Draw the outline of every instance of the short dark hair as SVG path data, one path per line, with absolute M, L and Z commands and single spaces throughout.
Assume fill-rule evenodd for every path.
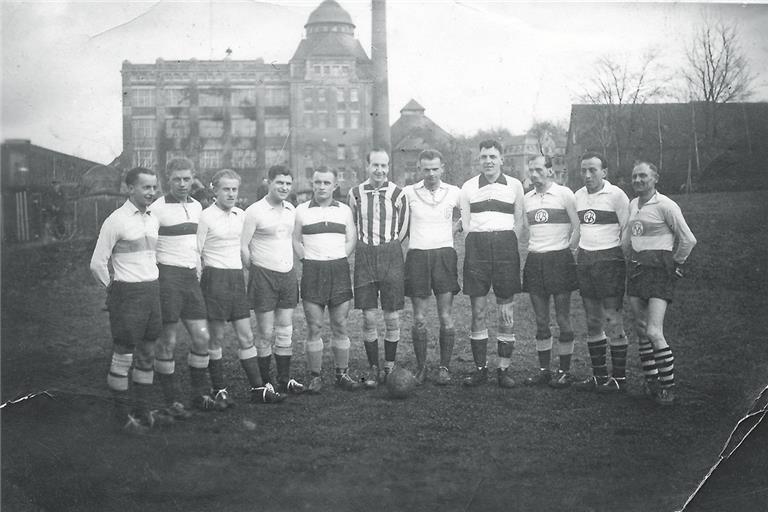
M 268 180 L 271 181 L 275 179 L 279 175 L 285 175 L 293 177 L 292 173 L 286 166 L 282 165 L 274 165 L 269 168 L 268 173 Z
M 643 164 L 647 165 L 656 175 L 658 178 L 660 175 L 659 171 L 656 165 L 646 160 L 636 160 L 633 165 L 633 168 Z
M 428 160 L 439 159 L 443 164 L 444 162 L 443 156 L 440 151 L 433 149 L 426 149 L 421 151 L 418 158 L 418 162 L 421 162 L 423 160 Z
M 605 157 L 601 153 L 594 151 L 588 151 L 581 155 L 581 161 L 587 160 L 593 158 L 599 159 L 601 163 L 602 169 L 608 169 L 608 163 Z
M 180 170 L 190 170 L 194 172 L 194 165 L 192 161 L 188 158 L 184 157 L 175 157 L 167 162 L 166 166 L 166 170 L 168 174 Z
M 497 149 L 500 155 L 503 154 L 503 148 L 502 144 L 498 141 L 493 139 L 487 139 L 479 142 L 479 150 L 493 148 Z
M 156 175 L 155 171 L 151 169 L 142 167 L 134 167 L 127 172 L 125 176 L 125 182 L 127 186 L 135 185 L 138 180 L 138 176 L 141 174 L 145 174 L 153 176 L 157 176 Z
M 547 169 L 551 169 L 553 165 L 551 157 L 550 157 L 546 155 L 536 155 L 528 160 L 528 164 L 529 163 L 539 158 L 544 158 L 545 164 L 544 162 L 544 167 Z
M 382 152 L 388 155 L 388 153 L 386 149 L 378 147 L 372 149 L 367 153 L 366 158 L 366 162 L 370 164 L 370 158 L 372 153 L 378 152 Z
M 211 180 L 211 186 L 215 188 L 218 187 L 219 181 L 222 179 L 235 179 L 241 183 L 242 179 L 238 173 L 233 170 L 229 169 L 222 169 L 214 174 Z
M 320 172 L 322 173 L 329 172 L 333 174 L 334 178 L 338 178 L 338 173 L 336 169 L 334 168 L 330 168 L 326 166 L 321 166 L 317 168 L 312 172 Z

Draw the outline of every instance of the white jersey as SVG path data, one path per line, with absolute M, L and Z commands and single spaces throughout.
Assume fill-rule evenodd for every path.
M 590 194 L 584 186 L 575 192 L 577 214 L 580 222 L 580 237 L 579 248 L 589 251 L 594 251 L 610 249 L 621 246 L 621 234 L 627 223 L 628 215 L 629 199 L 621 189 L 603 179 L 604 185 L 602 189 L 594 193 Z
M 346 234 L 354 232 L 355 226 L 352 211 L 346 204 L 334 200 L 329 206 L 321 206 L 313 200 L 300 204 L 296 209 L 296 224 L 301 227 L 301 240 L 304 250 L 304 259 L 309 260 L 327 261 L 346 258 Z
M 253 235 L 248 244 L 251 264 L 277 272 L 289 272 L 293 267 L 293 251 L 292 240 L 296 214 L 294 206 L 289 201 L 283 201 L 279 206 L 272 206 L 265 196 L 245 210 L 247 232 L 250 232 L 250 228 L 254 228 Z
M 214 204 L 202 211 L 199 221 L 197 233 L 198 246 L 203 262 L 204 267 L 211 267 L 221 269 L 242 269 L 242 262 L 240 254 L 240 241 L 245 213 L 239 208 L 235 207 L 226 211 Z
M 409 249 L 427 250 L 453 246 L 453 211 L 459 207 L 460 189 L 456 186 L 441 182 L 439 186 L 435 191 L 431 191 L 425 187 L 424 182 L 421 181 L 404 189 L 409 206 L 410 213 L 409 234 Z
M 159 198 L 149 208 L 156 217 L 159 224 L 159 232 L 157 244 L 157 263 L 172 266 L 187 268 L 198 268 L 200 259 L 197 244 L 197 227 L 202 208 L 199 202 L 189 196 L 184 204 L 170 194 Z
M 529 252 L 539 253 L 563 250 L 568 248 L 572 229 L 571 221 L 566 208 L 569 207 L 575 209 L 575 197 L 573 192 L 567 187 L 552 183 L 548 190 L 542 193 L 532 190 L 525 195 L 525 209 L 530 233 L 528 246 Z
M 634 198 L 630 203 L 630 213 L 629 220 L 632 249 L 638 252 L 649 250 L 657 250 L 673 252 L 675 241 L 679 242 L 672 258 L 678 263 L 684 263 L 690 254 L 697 241 L 687 224 L 678 205 L 672 200 L 657 191 L 650 200 L 640 207 L 638 198 Z
M 516 203 L 524 202 L 524 192 L 521 182 L 514 178 L 501 173 L 494 183 L 489 182 L 482 173 L 465 182 L 461 189 L 461 212 L 463 227 L 466 232 L 489 232 L 513 230 L 515 226 L 515 213 Z

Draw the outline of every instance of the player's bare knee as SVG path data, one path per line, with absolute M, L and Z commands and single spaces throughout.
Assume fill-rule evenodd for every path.
M 418 330 L 422 330 L 426 328 L 426 324 L 425 317 L 423 313 L 415 314 L 414 312 L 413 321 L 413 327 Z
M 647 325 L 645 333 L 647 337 L 651 342 L 655 348 L 662 348 L 667 346 L 663 331 L 660 327 L 651 325 Z
M 439 314 L 440 326 L 445 329 L 450 329 L 454 328 L 454 322 L 452 314 L 449 312 L 443 312 Z

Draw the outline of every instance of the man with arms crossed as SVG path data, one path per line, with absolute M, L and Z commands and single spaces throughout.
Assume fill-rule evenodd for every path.
M 176 404 L 175 363 L 174 356 L 179 322 L 183 323 L 192 339 L 188 356 L 193 406 L 204 411 L 226 409 L 230 403 L 226 389 L 209 389 L 207 385 L 206 369 L 210 367 L 211 376 L 221 375 L 221 352 L 209 352 L 209 336 L 205 304 L 198 279 L 200 257 L 197 245 L 197 225 L 202 208 L 199 202 L 190 196 L 194 175 L 192 162 L 185 158 L 174 158 L 166 165 L 169 193 L 155 201 L 151 208 L 160 226 L 157 249 L 163 329 L 156 351 L 155 368 L 167 402 Z M 181 409 L 169 410 L 177 413 L 178 419 L 188 416 L 189 412 Z
M 250 266 L 248 290 L 252 308 L 255 312 L 258 329 L 258 359 L 262 377 L 266 383 L 270 382 L 271 357 L 274 352 L 277 370 L 277 388 L 280 393 L 301 394 L 305 387 L 290 376 L 290 366 L 293 353 L 292 334 L 292 319 L 294 310 L 298 303 L 298 285 L 294 264 L 292 238 L 295 222 L 295 208 L 288 200 L 292 184 L 292 174 L 286 167 L 279 165 L 270 167 L 268 174 L 268 191 L 264 197 L 246 209 L 241 241 L 241 251 L 243 263 Z M 274 349 L 271 337 L 274 331 Z
M 201 213 L 197 230 L 197 240 L 203 264 L 201 287 L 206 304 L 209 328 L 211 332 L 209 353 L 221 354 L 227 322 L 232 322 L 239 346 L 238 356 L 251 388 L 251 401 L 259 403 L 275 403 L 282 400 L 282 396 L 275 392 L 271 385 L 264 385 L 259 368 L 250 321 L 250 311 L 242 268 L 240 241 L 245 214 L 241 209 L 236 207 L 241 179 L 237 173 L 227 168 L 216 173 L 211 180 L 216 201 Z M 213 389 L 226 389 L 224 376 L 222 371 L 211 375 Z M 235 403 L 230 399 L 229 407 Z
M 137 167 L 127 172 L 125 179 L 128 190 L 128 200 L 104 220 L 90 263 L 90 269 L 95 279 L 107 289 L 107 304 L 113 341 L 113 351 L 107 382 L 115 401 L 117 421 L 124 422 L 124 430 L 143 434 L 154 422 L 154 416 L 149 411 L 147 405 L 153 379 L 153 364 L 155 343 L 162 329 L 157 266 L 155 256 L 158 228 L 157 221 L 148 208 L 154 199 L 157 189 L 157 179 L 153 170 Z M 129 381 L 128 374 L 132 364 L 132 400 L 128 397 Z M 114 274 L 110 279 L 108 263 L 111 258 Z
M 379 350 L 377 330 L 377 310 L 380 300 L 385 324 L 384 347 L 385 358 L 384 367 L 384 378 L 394 367 L 398 342 L 400 338 L 399 311 L 404 307 L 404 264 L 401 243 L 406 234 L 408 225 L 408 204 L 401 188 L 387 179 L 389 168 L 389 156 L 384 149 L 372 149 L 366 157 L 368 180 L 349 190 L 348 203 L 353 213 L 359 240 L 355 252 L 354 285 L 355 308 L 363 310 L 363 339 L 370 370 L 364 381 L 367 388 L 376 388 L 379 378 Z
M 631 237 L 630 271 L 627 290 L 634 316 L 639 339 L 639 349 L 641 364 L 649 393 L 659 405 L 672 405 L 674 401 L 674 357 L 662 330 L 667 307 L 673 298 L 676 281 L 683 276 L 682 268 L 697 242 L 676 203 L 656 190 L 659 174 L 655 165 L 647 162 L 640 162 L 633 168 L 632 185 L 638 196 L 629 203 L 629 222 Z
M 540 369 L 537 375 L 526 379 L 525 385 L 541 385 L 549 383 L 553 387 L 566 387 L 570 385 L 570 366 L 574 345 L 574 334 L 570 319 L 570 306 L 571 292 L 578 288 L 575 265 L 572 253 L 577 247 L 579 234 L 579 222 L 575 206 L 575 197 L 571 190 L 554 182 L 554 175 L 550 158 L 539 155 L 528 162 L 530 177 L 534 188 L 525 195 L 525 208 L 529 231 L 528 252 L 523 273 L 523 291 L 528 292 L 536 319 L 536 346 Z M 553 381 L 550 365 L 553 342 L 550 327 L 550 296 L 554 297 L 556 319 L 559 329 L 559 369 Z
M 471 387 L 483 384 L 488 380 L 487 357 L 488 331 L 486 321 L 487 295 L 492 285 L 499 309 L 497 343 L 499 362 L 497 373 L 499 386 L 503 388 L 514 387 L 514 381 L 508 372 L 515 341 L 513 313 L 514 294 L 521 292 L 520 269 L 517 235 L 524 226 L 524 191 L 520 181 L 500 172 L 503 163 L 501 144 L 494 140 L 485 140 L 479 144 L 480 151 L 481 173 L 464 183 L 461 190 L 460 200 L 463 229 L 467 231 L 463 272 L 463 292 L 470 297 L 472 308 L 472 319 L 470 339 L 476 370 L 463 381 L 463 385 Z
M 405 264 L 405 295 L 411 298 L 413 309 L 412 341 L 417 363 L 416 382 L 423 385 L 427 376 L 427 331 L 425 317 L 430 295 L 434 292 L 440 324 L 439 338 L 440 364 L 435 384 L 446 385 L 451 381 L 449 368 L 455 337 L 455 332 L 452 311 L 454 295 L 459 292 L 457 268 L 457 255 L 453 245 L 454 226 L 453 213 L 459 206 L 460 188 L 441 181 L 444 170 L 443 156 L 439 151 L 429 149 L 420 152 L 418 166 L 424 180 L 404 188 L 410 213 L 409 240 Z
M 307 336 L 306 351 L 310 374 L 310 380 L 307 390 L 312 393 L 319 393 L 323 386 L 321 374 L 322 369 L 323 343 L 321 336 L 325 306 L 329 311 L 331 330 L 331 345 L 335 367 L 335 384 L 342 389 L 353 391 L 361 387 L 348 373 L 350 341 L 347 331 L 347 319 L 351 303 L 352 295 L 348 258 L 354 250 L 357 237 L 351 211 L 348 206 L 333 199 L 333 192 L 337 185 L 337 171 L 321 168 L 313 173 L 313 198 L 297 207 L 294 234 L 294 250 L 303 263 L 303 269 L 300 288 L 308 331 Z
M 588 350 L 594 375 L 572 385 L 579 391 L 595 391 L 603 393 L 614 393 L 624 391 L 626 380 L 627 339 L 623 328 L 622 309 L 626 272 L 625 257 L 621 246 L 626 235 L 629 201 L 622 189 L 606 181 L 607 165 L 605 158 L 600 153 L 588 152 L 582 156 L 581 173 L 585 186 L 576 191 L 576 207 L 580 222 L 579 249 L 577 255 L 577 274 L 586 317 Z M 612 377 L 608 375 L 606 353 L 609 343 L 611 348 Z

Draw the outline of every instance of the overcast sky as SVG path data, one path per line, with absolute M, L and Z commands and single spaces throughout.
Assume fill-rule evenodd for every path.
M 401 107 L 412 97 L 425 106 L 427 115 L 451 133 L 469 135 L 482 128 L 504 127 L 521 134 L 535 119 L 568 120 L 571 103 L 577 102 L 595 59 L 609 53 L 621 60 L 635 59 L 650 48 L 658 49 L 662 61 L 674 72 L 682 65 L 685 45 L 703 13 L 739 23 L 742 46 L 758 76 L 752 101 L 768 101 L 768 5 L 671 3 L 659 4 L 531 3 L 433 0 L 420 2 L 391 0 L 387 3 L 391 122 L 396 121 Z M 2 138 L 26 138 L 37 144 L 107 164 L 122 151 L 120 70 L 123 60 L 151 64 L 157 59 L 221 59 L 231 47 L 233 60 L 262 58 L 267 62 L 287 63 L 303 36 L 305 22 L 320 0 L 264 2 L 250 0 L 228 1 L 35 1 L 13 2 L 0 0 L 2 21 L 2 105 L 1 116 Z M 358 37 L 370 56 L 370 1 L 339 0 L 352 16 Z

